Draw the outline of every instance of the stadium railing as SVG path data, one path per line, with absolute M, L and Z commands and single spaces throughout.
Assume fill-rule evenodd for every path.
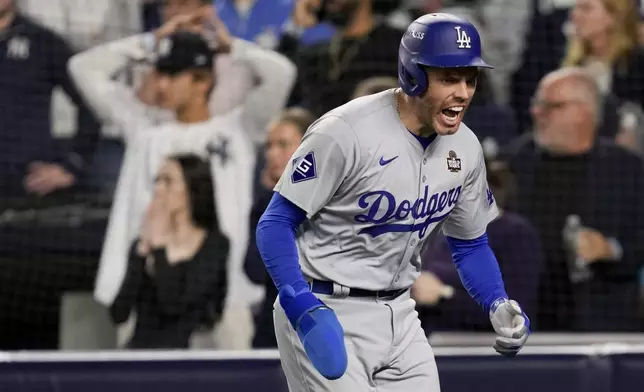
M 166 351 L 34 352 L 6 352 L 0 354 L 0 391 L 41 391 L 74 392 L 88 391 L 123 392 L 145 391 L 166 392 L 177 391 L 288 392 L 279 361 L 279 355 L 276 349 L 238 352 L 216 351 Z M 600 343 L 591 343 L 607 337 L 598 335 L 568 335 L 568 345 L 544 345 L 546 335 L 542 338 L 535 334 L 535 339 L 516 358 L 504 358 L 495 353 L 490 346 L 490 336 L 469 337 L 488 343 L 482 346 L 437 346 L 433 348 L 440 374 L 442 392 L 544 392 L 621 392 L 642 390 L 644 383 L 644 344 L 625 341 L 644 340 L 641 336 L 618 336 Z M 565 341 L 562 334 L 557 340 Z

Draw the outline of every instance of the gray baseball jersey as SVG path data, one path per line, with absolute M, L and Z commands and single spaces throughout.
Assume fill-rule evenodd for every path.
M 424 243 L 442 229 L 446 235 L 462 239 L 474 239 L 484 234 L 488 223 L 499 214 L 488 184 L 482 149 L 477 137 L 463 123 L 454 135 L 439 136 L 425 149 L 400 121 L 395 106 L 394 89 L 354 100 L 324 115 L 310 127 L 290 164 L 275 187 L 276 191 L 306 212 L 308 219 L 297 232 L 297 242 L 302 273 L 308 278 L 332 281 L 347 287 L 371 290 L 399 289 L 410 287 L 420 273 L 420 252 Z

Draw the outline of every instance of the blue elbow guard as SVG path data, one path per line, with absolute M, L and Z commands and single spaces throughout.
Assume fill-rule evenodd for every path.
M 312 293 L 306 290 L 296 294 L 292 286 L 284 285 L 279 292 L 279 301 L 293 327 L 297 333 L 307 355 L 316 369 L 327 379 L 332 380 L 340 378 L 346 371 L 348 364 L 347 352 L 344 342 L 344 331 L 338 319 L 333 310 L 329 308 Z

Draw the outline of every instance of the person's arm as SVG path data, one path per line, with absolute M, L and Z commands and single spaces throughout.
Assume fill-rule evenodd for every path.
M 294 84 L 297 73 L 296 67 L 289 59 L 277 52 L 264 49 L 253 43 L 236 38 L 232 40 L 231 54 L 235 60 L 244 63 L 258 81 L 246 98 L 243 105 L 243 121 L 247 122 L 247 131 L 254 142 L 260 143 L 264 141 L 267 127 L 270 121 L 274 119 L 285 106 Z
M 260 198 L 254 203 L 250 216 L 250 230 L 247 251 L 244 262 L 244 270 L 249 279 L 254 283 L 258 285 L 263 285 L 267 279 L 267 274 L 266 267 L 263 262 L 257 246 L 256 235 L 256 231 L 259 221 L 259 220 L 267 208 L 268 204 L 270 201 L 269 194 L 266 190 L 262 189 Z
M 295 285 L 303 290 L 306 285 L 302 283 L 301 273 L 287 273 L 283 276 L 280 271 L 299 271 L 299 263 L 295 246 L 295 231 L 302 221 L 313 216 L 328 203 L 358 160 L 354 130 L 343 120 L 334 116 L 327 116 L 314 123 L 294 154 L 294 158 L 284 171 L 274 190 L 276 192 L 258 224 L 256 234 L 258 248 L 270 275 L 279 290 L 284 285 Z M 275 245 L 276 236 L 281 236 L 278 241 L 281 245 Z
M 488 314 L 481 312 L 481 308 L 478 303 L 472 300 L 471 296 L 468 292 L 462 285 L 459 287 L 460 278 L 457 269 L 455 268 L 451 249 L 445 237 L 433 250 L 433 252 L 424 254 L 425 262 L 423 266 L 424 270 L 434 274 L 440 281 L 455 288 L 451 297 L 445 298 L 436 304 L 436 308 L 439 312 L 435 316 L 434 323 L 442 329 L 453 329 L 462 330 L 467 329 L 480 330 L 482 327 L 487 328 L 489 324 L 489 319 Z
M 275 192 L 267 208 L 259 222 L 256 232 L 257 246 L 260 251 L 267 270 L 278 290 L 285 286 L 291 286 L 297 294 L 309 290 L 309 286 L 305 280 L 300 269 L 296 239 L 297 228 L 306 220 L 306 212 L 280 194 Z
M 128 86 L 113 79 L 115 75 L 133 63 L 147 61 L 148 54 L 154 42 L 154 36 L 150 34 L 134 36 L 97 46 L 75 55 L 70 59 L 68 67 L 71 76 L 87 102 L 103 122 L 114 124 L 125 133 L 123 137 L 127 140 L 133 135 L 136 130 L 150 125 L 145 105 L 138 100 L 134 91 Z
M 154 260 L 155 276 L 157 287 L 157 299 L 164 314 L 168 315 L 179 316 L 200 303 L 204 303 L 210 293 L 217 289 L 219 285 L 227 283 L 220 281 L 222 266 L 226 265 L 229 248 L 228 240 L 221 236 L 215 241 L 205 240 L 204 247 L 198 251 L 193 260 L 185 262 L 193 263 L 185 279 L 177 275 L 177 270 L 173 268 L 168 261 L 165 248 L 159 248 L 153 249 L 152 253 Z
M 144 274 L 145 264 L 145 258 L 137 254 L 138 241 L 135 241 L 130 250 L 129 255 L 129 260 L 125 278 L 119 291 L 117 296 L 113 302 L 109 309 L 111 319 L 116 324 L 120 324 L 127 321 L 136 303 Z
M 41 39 L 46 40 L 42 44 L 47 53 L 48 62 L 47 67 L 49 80 L 52 85 L 61 87 L 77 108 L 77 131 L 72 141 L 70 148 L 66 148 L 64 152 L 57 160 L 67 171 L 77 177 L 82 174 L 90 162 L 97 146 L 101 124 L 88 107 L 72 81 L 67 70 L 67 64 L 73 53 L 69 44 L 61 37 L 50 31 L 45 30 Z
M 487 241 L 486 231 L 488 223 L 498 216 L 498 210 L 493 196 L 487 184 L 485 163 L 481 146 L 476 142 L 476 152 L 471 156 L 477 160 L 468 175 L 455 207 L 445 222 L 443 229 L 452 253 L 452 257 L 464 287 L 470 295 L 489 315 L 495 331 L 500 335 L 496 340 L 495 349 L 500 353 L 506 355 L 515 355 L 526 341 L 529 331 L 529 320 L 516 302 L 509 300 L 497 260 Z
M 492 304 L 496 301 L 508 298 L 498 263 L 494 254 L 488 243 L 487 235 L 484 234 L 477 238 L 464 240 L 452 237 L 447 237 L 447 241 L 449 245 L 456 268 L 464 287 L 470 295 L 484 310 L 487 314 L 491 310 Z
M 258 248 L 269 273 L 279 292 L 279 302 L 292 326 L 297 333 L 312 363 L 321 374 L 329 379 L 338 379 L 347 369 L 347 356 L 341 327 L 333 311 L 329 308 L 312 293 L 300 269 L 296 240 L 297 230 L 303 221 L 316 215 L 331 199 L 349 174 L 354 171 L 358 161 L 358 148 L 353 129 L 343 120 L 334 116 L 327 116 L 315 122 L 305 136 L 275 188 L 276 193 L 259 222 L 256 234 Z

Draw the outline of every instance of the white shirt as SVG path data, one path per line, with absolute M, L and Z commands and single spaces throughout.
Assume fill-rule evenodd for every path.
M 118 183 L 100 263 L 95 290 L 96 299 L 107 305 L 112 303 L 117 294 L 126 270 L 129 245 L 139 235 L 143 216 L 151 197 L 154 177 L 165 159 L 170 155 L 192 153 L 208 157 L 207 150 L 221 151 L 222 142 L 227 141 L 228 160 L 221 160 L 221 154 L 210 154 L 214 178 L 216 203 L 221 229 L 231 242 L 229 261 L 229 287 L 226 306 L 246 305 L 256 299 L 256 292 L 244 274 L 242 265 L 247 245 L 255 163 L 256 146 L 263 143 L 267 123 L 282 109 L 294 83 L 296 71 L 294 65 L 284 57 L 274 52 L 265 51 L 253 44 L 240 40 L 233 41 L 232 56 L 253 70 L 260 82 L 247 95 L 244 104 L 226 114 L 199 124 L 179 124 L 166 112 L 146 106 L 137 99 L 132 89 L 111 79 L 111 74 L 132 59 L 144 59 L 146 55 L 146 36 L 135 36 L 93 48 L 70 59 L 70 72 L 86 99 L 102 119 L 120 129 L 127 148 Z

